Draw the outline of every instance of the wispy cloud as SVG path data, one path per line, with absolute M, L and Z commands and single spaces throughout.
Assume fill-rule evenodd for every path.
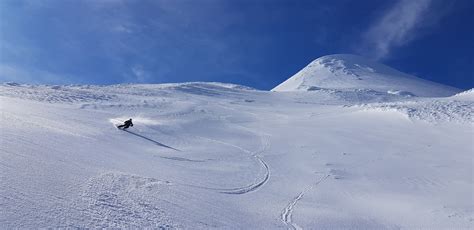
M 135 82 L 142 83 L 147 82 L 145 81 L 149 80 L 150 75 L 149 72 L 144 69 L 143 66 L 139 65 L 136 65 L 131 68 L 131 72 L 133 73 L 133 78 Z
M 129 34 L 133 33 L 133 31 L 130 27 L 125 25 L 120 24 L 115 26 L 110 29 L 115 32 L 121 33 L 125 33 Z
M 369 55 L 376 59 L 383 59 L 390 55 L 392 49 L 402 46 L 413 40 L 418 35 L 417 30 L 423 27 L 425 23 L 429 13 L 432 8 L 432 0 L 400 0 L 374 23 L 366 32 L 364 35 L 364 47 Z

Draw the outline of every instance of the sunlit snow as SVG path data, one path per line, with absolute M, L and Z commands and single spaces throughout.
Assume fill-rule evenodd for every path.
M 357 57 L 336 55 L 319 58 L 294 77 L 269 92 L 224 83 L 192 83 L 149 85 L 126 84 L 106 86 L 84 85 L 54 86 L 7 83 L 0 86 L 1 127 L 0 139 L 0 228 L 129 228 L 133 227 L 203 229 L 213 228 L 236 229 L 445 229 L 472 228 L 474 222 L 473 177 L 473 103 L 472 90 L 462 93 L 456 89 L 419 79 Z M 114 126 L 129 118 L 133 119 L 135 125 L 124 132 Z

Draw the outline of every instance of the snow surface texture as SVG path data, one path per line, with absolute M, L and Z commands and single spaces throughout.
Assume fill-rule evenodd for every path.
M 273 91 L 311 91 L 325 89 L 350 90 L 358 89 L 356 90 L 366 89 L 384 93 L 408 96 L 450 96 L 458 92 L 457 89 L 425 80 L 406 74 L 384 65 L 363 58 L 355 55 L 345 54 L 332 55 L 324 56 L 315 60 L 296 74 L 284 82 L 273 89 Z
M 60 228 L 255 229 L 472 229 L 474 221 L 473 178 L 473 90 L 449 97 L 437 98 L 410 96 L 403 94 L 383 93 L 378 89 L 356 89 L 349 91 L 329 89 L 306 92 L 266 92 L 240 86 L 218 83 L 195 83 L 152 85 L 76 86 L 37 86 L 8 83 L 0 86 L 1 128 L 0 135 L 0 228 Z M 114 125 L 133 117 L 134 126 L 125 131 L 117 130 Z M 420 95 L 420 90 L 410 90 L 415 95 Z M 438 92 L 434 88 L 425 92 Z

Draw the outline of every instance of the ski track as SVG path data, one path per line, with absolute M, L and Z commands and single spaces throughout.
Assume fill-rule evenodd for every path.
M 224 190 L 220 192 L 222 193 L 231 194 L 244 194 L 253 191 L 257 189 L 263 185 L 268 181 L 270 175 L 268 166 L 262 159 L 257 156 L 254 157 L 262 164 L 266 171 L 266 173 L 264 179 L 257 183 L 254 183 L 247 186 L 241 188 L 227 189 L 222 189 Z
M 210 141 L 236 148 L 243 152 L 250 155 L 259 162 L 265 171 L 265 175 L 262 180 L 258 181 L 258 179 L 255 180 L 255 182 L 248 185 L 242 187 L 226 189 L 220 188 L 211 188 L 186 184 L 177 183 L 179 185 L 200 188 L 218 191 L 225 194 L 244 194 L 249 192 L 254 191 L 263 185 L 267 182 L 270 176 L 270 172 L 269 168 L 267 164 L 259 155 L 260 154 L 267 150 L 269 145 L 269 142 L 266 137 L 265 139 L 263 134 L 258 134 L 245 128 L 249 132 L 251 132 L 259 136 L 262 144 L 262 149 L 255 151 L 251 151 L 237 145 L 222 141 L 205 137 L 200 136 L 196 136 L 196 137 Z M 111 120 L 120 121 L 117 119 L 113 119 Z M 116 128 L 115 124 L 114 125 Z
M 306 193 L 318 185 L 330 176 L 331 175 L 327 174 L 320 178 L 317 182 L 312 185 L 308 187 L 297 195 L 283 210 L 281 214 L 281 219 L 283 223 L 285 223 L 288 228 L 288 229 L 297 230 L 301 230 L 302 228 L 292 221 L 292 214 L 294 209 L 298 202 L 299 201 L 303 198 Z
M 227 142 L 205 137 L 200 136 L 196 136 L 196 137 L 210 141 L 236 148 L 254 158 L 261 165 L 265 172 L 264 178 L 259 181 L 257 177 L 254 182 L 248 185 L 242 187 L 225 189 L 223 188 L 213 188 L 177 183 L 179 185 L 199 188 L 218 191 L 225 194 L 235 194 L 239 195 L 254 191 L 262 186 L 269 180 L 270 174 L 269 166 L 259 155 L 267 150 L 269 146 L 269 140 L 263 136 L 270 136 L 267 134 L 258 133 L 243 126 L 238 125 L 238 126 L 255 135 L 259 137 L 261 143 L 262 149 L 255 151 L 251 151 L 240 146 L 232 144 Z M 159 143 L 158 143 L 158 145 L 179 151 L 181 151 Z M 119 122 L 121 122 L 117 119 L 110 119 Z M 256 116 L 255 113 L 251 115 Z M 155 143 L 156 141 L 151 140 Z
M 270 176 L 270 172 L 269 168 L 267 164 L 259 155 L 261 153 L 267 150 L 269 146 L 269 143 L 267 139 L 262 136 L 264 135 L 259 135 L 262 143 L 262 149 L 255 151 L 250 151 L 246 149 L 236 145 L 226 142 L 209 138 L 198 136 L 200 138 L 204 139 L 225 145 L 236 148 L 250 155 L 259 162 L 265 171 L 265 176 L 259 182 L 256 178 L 255 182 L 245 186 L 236 188 L 224 189 L 212 189 L 217 190 L 221 193 L 230 194 L 235 194 L 239 195 L 254 191 L 264 185 L 268 180 Z

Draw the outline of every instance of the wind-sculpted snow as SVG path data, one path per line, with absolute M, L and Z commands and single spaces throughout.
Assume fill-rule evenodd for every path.
M 307 89 L 310 92 L 304 94 L 308 95 L 309 93 L 314 94 L 314 98 L 317 94 L 321 97 L 328 97 L 332 100 L 337 100 L 336 103 L 346 103 L 355 104 L 359 103 L 380 102 L 403 101 L 411 99 L 416 96 L 410 93 L 402 92 L 382 92 L 373 90 L 365 89 L 348 89 L 344 90 L 336 89 L 332 89 L 313 87 Z M 323 99 L 319 101 L 324 101 Z
M 290 78 L 273 89 L 273 91 L 311 91 L 314 87 L 330 89 L 351 89 L 372 90 L 391 93 L 396 92 L 400 92 L 404 95 L 429 96 L 429 97 L 440 96 L 450 96 L 460 91 L 455 88 L 446 86 L 418 78 L 401 72 L 384 65 L 363 58 L 358 56 L 345 54 L 338 55 L 330 55 L 321 57 L 315 60 L 303 69 Z
M 160 199 L 160 195 L 169 191 L 170 182 L 166 181 L 161 181 L 151 178 L 147 178 L 131 175 L 115 173 L 107 173 L 97 177 L 91 178 L 85 188 L 85 190 L 81 195 L 80 200 L 77 200 L 78 206 L 86 205 L 82 214 L 84 219 L 87 221 L 84 225 L 75 227 L 88 228 L 143 228 L 166 229 L 178 226 L 173 226 L 171 220 L 166 215 L 165 208 Z
M 464 100 L 469 100 L 474 101 L 474 89 L 469 89 L 471 90 L 464 91 L 453 96 L 452 97 L 453 99 Z
M 472 164 L 473 160 L 472 138 L 473 106 L 472 90 L 443 98 L 424 97 L 427 89 L 395 87 L 355 88 L 308 85 L 307 91 L 267 92 L 230 84 L 197 82 L 193 83 L 150 85 L 146 84 L 43 86 L 8 83 L 0 86 L 0 227 L 7 229 L 23 228 L 202 229 L 448 229 L 470 229 L 474 220 Z M 362 82 L 369 79 L 376 87 L 380 83 L 362 74 L 366 72 L 390 74 L 394 71 L 356 62 L 352 66 L 332 58 L 319 63 L 333 74 Z M 135 125 L 124 132 L 115 127 L 130 117 Z M 433 87 L 433 92 L 439 93 L 439 87 Z M 400 86 L 408 82 L 394 84 Z
M 180 102 L 186 103 L 189 97 L 226 97 L 240 95 L 248 91 L 255 91 L 255 89 L 249 87 L 231 84 L 191 82 L 192 83 L 166 84 L 158 84 L 152 85 L 140 84 L 136 85 L 130 84 L 125 84 L 105 86 L 85 85 L 66 85 L 62 86 L 54 85 L 30 85 L 14 83 L 8 83 L 0 84 L 0 96 L 58 104 L 70 104 L 78 106 L 82 109 L 94 109 L 98 110 L 107 109 L 161 109 Z M 180 92 L 181 97 L 176 98 L 176 92 Z M 173 98 L 173 100 L 167 100 L 167 98 Z
M 384 103 L 380 104 L 377 103 L 364 105 L 363 108 L 369 111 L 393 111 L 401 113 L 411 119 L 421 120 L 431 122 L 449 122 L 470 123 L 474 123 L 474 100 L 452 100 L 463 97 L 454 97 L 447 99 L 421 100 L 405 102 Z
M 112 101 L 118 98 L 114 95 L 109 95 L 102 93 L 99 91 L 93 91 L 85 89 L 68 87 L 64 86 L 45 86 L 23 85 L 7 83 L 8 84 L 0 85 L 0 96 L 4 96 L 29 100 L 46 102 L 51 103 L 72 103 L 91 102 Z

